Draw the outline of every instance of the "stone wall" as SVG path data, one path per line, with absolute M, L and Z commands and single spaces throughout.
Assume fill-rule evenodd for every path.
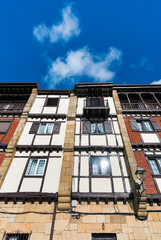
M 124 206 L 122 202 L 118 202 L 115 206 L 112 201 L 107 204 L 100 202 L 98 206 L 96 203 L 91 203 L 88 206 L 86 202 L 81 202 L 83 203 L 77 205 L 76 211 L 82 212 L 95 213 L 104 213 L 100 215 L 81 215 L 79 219 L 74 219 L 70 214 L 57 212 L 56 217 L 53 240 L 91 240 L 92 233 L 116 233 L 117 237 L 117 240 L 161 240 L 161 213 L 148 213 L 148 219 L 143 221 L 136 219 L 134 215 L 130 216 L 124 215 L 115 215 L 109 214 L 114 212 L 125 213 L 133 213 L 133 209 L 131 209 L 131 203 L 128 203 Z M 147 210 L 159 210 L 160 208 L 159 206 L 155 205 L 151 207 L 147 205 Z M 103 231 L 102 227 L 102 223 L 104 223 L 105 229 Z
M 5 214 L 1 213 L 0 214 L 0 239 L 2 239 L 5 231 L 7 232 L 5 233 L 18 233 L 16 232 L 24 233 L 28 233 L 32 232 L 30 240 L 49 240 L 50 238 L 51 228 L 53 216 L 54 207 L 54 203 L 48 204 L 49 203 L 44 203 L 40 204 L 37 202 L 33 204 L 29 203 L 25 203 L 25 204 L 21 203 L 13 204 L 13 202 L 8 203 L 6 204 L 2 202 L 1 203 L 0 207 L 0 211 L 6 212 Z M 32 213 L 20 214 L 16 214 L 17 213 L 21 213 L 26 212 L 28 211 L 43 212 L 47 212 L 52 214 L 38 214 Z M 7 212 L 11 212 L 15 214 L 7 214 Z

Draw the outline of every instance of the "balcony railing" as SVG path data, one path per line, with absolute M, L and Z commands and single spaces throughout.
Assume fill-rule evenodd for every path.
M 109 113 L 109 108 L 110 110 L 108 103 L 108 101 L 106 100 L 96 98 L 94 99 L 84 100 L 83 115 L 87 117 L 106 117 Z
M 132 104 L 126 103 L 121 103 L 122 109 L 125 110 L 136 110 L 134 109 L 141 110 L 159 110 L 157 109 L 161 110 L 161 108 L 158 103 L 153 103 L 145 102 L 145 104 L 144 104 L 140 102 L 138 103 L 130 103 Z

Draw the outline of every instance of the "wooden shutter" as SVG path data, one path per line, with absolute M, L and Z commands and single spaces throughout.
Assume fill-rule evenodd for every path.
M 112 126 L 111 121 L 106 121 L 104 122 L 105 128 L 105 133 L 110 134 L 112 134 L 113 133 L 112 128 Z
M 82 128 L 82 132 L 83 134 L 87 134 L 91 132 L 91 125 L 90 121 L 84 121 L 82 125 L 83 125 Z
M 60 130 L 61 123 L 60 122 L 56 122 L 54 123 L 53 132 L 55 134 L 59 134 Z
M 129 120 L 129 121 L 131 128 L 132 131 L 139 131 L 139 128 L 136 120 Z
M 33 123 L 29 132 L 29 134 L 36 134 L 38 130 L 39 126 L 39 122 L 33 122 Z
M 0 133 L 5 133 L 8 129 L 11 123 L 10 121 L 6 121 L 5 123 L 5 121 L 1 121 L 0 124 Z
M 160 127 L 158 122 L 155 120 L 151 120 L 151 123 L 155 131 L 161 131 L 161 127 Z

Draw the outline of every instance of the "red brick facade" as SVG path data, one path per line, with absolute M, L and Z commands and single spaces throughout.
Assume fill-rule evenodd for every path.
M 0 166 L 3 161 L 5 156 L 5 153 L 0 153 Z
M 129 136 L 131 143 L 141 143 L 142 142 L 140 136 L 138 132 L 132 132 L 131 129 L 129 122 L 129 120 L 133 120 L 133 117 L 126 117 L 124 118 L 126 126 Z
M 145 179 L 144 181 L 146 189 L 146 193 L 149 194 L 156 194 L 158 193 L 156 187 L 149 167 L 145 156 L 143 152 L 134 152 L 135 156 L 138 166 L 146 170 L 145 175 Z
M 7 144 L 8 144 L 12 137 L 17 127 L 20 120 L 20 118 L 15 118 L 17 119 L 14 119 L 9 129 L 5 135 L 4 139 L 3 139 L 2 143 Z

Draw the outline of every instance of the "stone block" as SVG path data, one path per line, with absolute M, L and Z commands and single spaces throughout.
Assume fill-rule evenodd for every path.
M 89 233 L 79 233 L 78 232 L 77 237 L 78 240 L 91 240 L 91 234 Z M 72 239 L 72 240 L 76 240 L 76 239 Z
M 69 228 L 70 231 L 76 231 L 78 229 L 78 225 L 75 223 L 70 223 Z
M 66 228 L 68 227 L 69 221 L 67 220 L 56 220 L 54 230 L 58 231 L 62 231 L 67 230 Z
M 51 230 L 51 223 L 46 223 L 45 226 L 45 234 L 50 234 Z
M 32 231 L 36 233 L 44 233 L 45 231 L 45 225 L 47 224 L 40 222 L 42 223 L 36 222 L 38 223 L 34 223 Z
M 143 240 L 146 239 L 146 238 L 143 228 L 133 228 L 133 231 L 135 239 L 139 240 Z
M 129 234 L 117 234 L 117 240 L 129 240 L 128 235 Z
M 127 223 L 126 218 L 126 216 L 118 215 L 120 216 L 115 215 L 111 215 L 113 216 L 110 216 L 110 222 L 113 223 L 118 223 L 123 224 Z
M 96 218 L 97 223 L 105 223 L 106 222 L 105 219 L 105 215 L 97 215 Z
M 121 233 L 121 225 L 119 224 L 105 224 L 105 232 L 114 233 Z
M 94 215 L 95 216 L 91 215 L 85 215 L 87 216 L 83 216 L 82 219 L 82 223 L 96 223 L 96 216 Z

